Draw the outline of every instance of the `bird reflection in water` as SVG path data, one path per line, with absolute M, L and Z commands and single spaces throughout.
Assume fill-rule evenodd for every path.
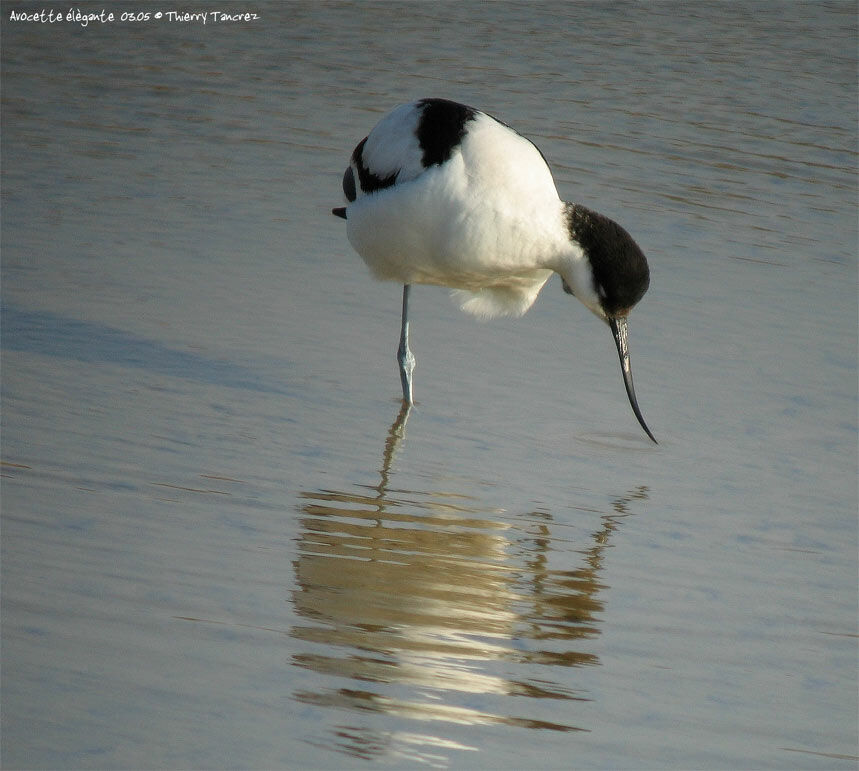
M 590 700 L 588 693 L 570 688 L 570 677 L 550 669 L 598 665 L 599 661 L 587 641 L 599 634 L 602 585 L 599 579 L 610 537 L 635 500 L 647 499 L 647 487 L 639 487 L 616 499 L 580 549 L 580 564 L 572 571 L 550 566 L 550 553 L 560 551 L 549 512 L 528 512 L 518 516 L 481 506 L 475 498 L 447 491 L 406 491 L 389 487 L 393 458 L 404 437 L 410 408 L 405 404 L 388 432 L 378 485 L 345 491 L 304 492 L 294 607 L 308 623 L 294 626 L 290 634 L 308 644 L 305 651 L 294 656 L 294 664 L 331 677 L 331 687 L 300 691 L 294 697 L 305 704 L 392 715 L 401 718 L 468 725 L 497 724 L 563 731 L 584 730 L 568 721 L 575 713 L 556 704 Z M 409 745 L 409 753 L 441 750 L 450 740 L 423 734 L 389 736 L 343 724 L 329 740 L 348 754 L 373 757 L 393 751 L 392 744 Z M 526 696 L 539 702 L 510 701 L 509 696 Z M 536 706 L 531 715 L 518 712 L 529 704 Z

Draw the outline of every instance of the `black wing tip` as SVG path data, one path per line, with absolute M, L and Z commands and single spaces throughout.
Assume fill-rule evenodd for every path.
M 347 219 L 346 211 L 346 207 L 337 207 L 332 209 L 332 214 L 343 219 Z

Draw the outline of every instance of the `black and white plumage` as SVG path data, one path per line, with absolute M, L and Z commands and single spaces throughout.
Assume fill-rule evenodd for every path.
M 414 360 L 408 345 L 408 304 L 411 284 L 433 284 L 452 288 L 464 311 L 484 317 L 525 314 L 552 273 L 560 274 L 564 289 L 610 325 L 618 348 L 625 385 L 633 411 L 650 438 L 656 441 L 643 420 L 634 392 L 627 342 L 627 314 L 649 288 L 649 268 L 644 254 L 626 231 L 610 219 L 580 205 L 561 201 L 545 158 L 535 145 L 505 124 L 474 108 L 443 99 L 424 99 L 399 106 L 384 117 L 356 147 L 343 178 L 343 189 L 349 205 L 332 210 L 347 221 L 347 237 L 377 279 L 396 281 L 404 285 L 402 330 L 398 355 L 405 403 L 411 404 Z

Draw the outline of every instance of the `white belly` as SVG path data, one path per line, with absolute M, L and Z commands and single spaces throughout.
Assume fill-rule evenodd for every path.
M 417 178 L 359 198 L 348 207 L 347 232 L 350 242 L 378 279 L 408 284 L 434 284 L 475 294 L 464 299 L 463 309 L 482 316 L 519 315 L 529 308 L 550 276 L 558 245 L 567 235 L 559 232 L 561 204 L 549 175 L 530 186 L 520 180 L 512 195 L 508 179 L 499 180 L 502 184 L 468 175 L 462 153 L 456 153 L 446 164 L 429 168 Z

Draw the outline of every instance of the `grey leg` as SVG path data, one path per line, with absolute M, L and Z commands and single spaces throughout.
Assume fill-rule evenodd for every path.
M 400 370 L 404 402 L 409 405 L 413 404 L 412 375 L 415 364 L 415 359 L 409 347 L 409 339 L 408 303 L 411 286 L 407 284 L 403 289 L 402 318 L 401 334 L 397 357 Z

